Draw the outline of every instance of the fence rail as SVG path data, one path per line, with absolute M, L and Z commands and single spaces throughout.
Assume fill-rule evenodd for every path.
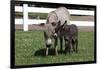
M 94 22 L 92 21 L 70 21 L 70 24 L 76 24 L 78 26 L 94 26 Z M 38 19 L 40 20 L 34 19 L 29 19 L 27 24 L 33 24 L 46 23 L 46 20 L 43 20 L 41 19 L 42 20 Z M 15 24 L 23 24 L 23 19 L 15 19 Z
M 47 8 L 37 7 L 27 7 L 26 10 L 27 8 L 28 12 L 32 12 L 43 13 L 48 13 L 56 9 L 51 8 Z M 90 10 L 92 11 L 88 10 L 77 10 L 69 9 L 67 10 L 71 13 L 69 14 L 78 15 L 94 15 L 94 11 Z M 19 12 L 23 12 L 23 6 L 15 6 L 15 11 Z

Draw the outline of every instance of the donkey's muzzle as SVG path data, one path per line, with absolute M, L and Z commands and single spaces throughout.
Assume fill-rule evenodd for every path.
M 51 37 L 50 39 L 49 37 L 46 41 L 46 45 L 51 45 L 52 43 Z

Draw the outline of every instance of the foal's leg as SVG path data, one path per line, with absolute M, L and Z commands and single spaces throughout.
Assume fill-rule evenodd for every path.
M 62 45 L 63 47 L 63 37 L 60 37 L 60 50 L 62 54 L 63 49 Z
M 58 38 L 55 38 L 55 45 L 54 43 L 55 47 L 55 54 L 58 55 L 58 51 L 57 46 Z
M 65 40 L 65 55 L 68 51 L 68 41 Z
M 76 51 L 75 48 L 75 41 L 76 40 L 72 39 L 72 51 L 75 52 Z
M 78 51 L 78 40 L 77 38 L 75 44 L 76 42 L 76 54 Z
M 70 54 L 72 48 L 72 44 L 71 40 L 69 40 L 68 45 L 68 50 Z

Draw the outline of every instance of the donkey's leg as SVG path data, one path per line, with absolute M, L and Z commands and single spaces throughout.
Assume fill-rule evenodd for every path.
M 58 49 L 56 45 L 55 50 L 57 56 L 58 54 Z
M 58 55 L 58 51 L 57 46 L 58 38 L 55 38 L 55 45 L 54 43 L 55 47 L 55 54 Z
M 68 50 L 69 54 L 71 51 L 71 47 L 72 45 L 70 41 L 68 43 Z
M 48 47 L 46 47 L 46 57 L 48 54 Z
M 63 48 L 63 37 L 60 37 L 60 50 L 62 54 Z
M 70 39 L 68 43 L 68 50 L 70 54 L 73 50 L 72 40 Z
M 75 48 L 75 41 L 76 40 L 72 39 L 72 51 L 75 52 L 76 51 Z
M 68 51 L 68 41 L 65 40 L 65 55 Z

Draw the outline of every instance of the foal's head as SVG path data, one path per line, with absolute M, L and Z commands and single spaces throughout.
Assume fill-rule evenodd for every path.
M 66 28 L 67 21 L 65 21 L 63 25 L 61 25 L 61 21 L 60 20 L 57 24 L 57 25 L 55 29 L 55 34 L 59 35 L 58 36 L 63 34 L 64 32 L 65 26 Z

